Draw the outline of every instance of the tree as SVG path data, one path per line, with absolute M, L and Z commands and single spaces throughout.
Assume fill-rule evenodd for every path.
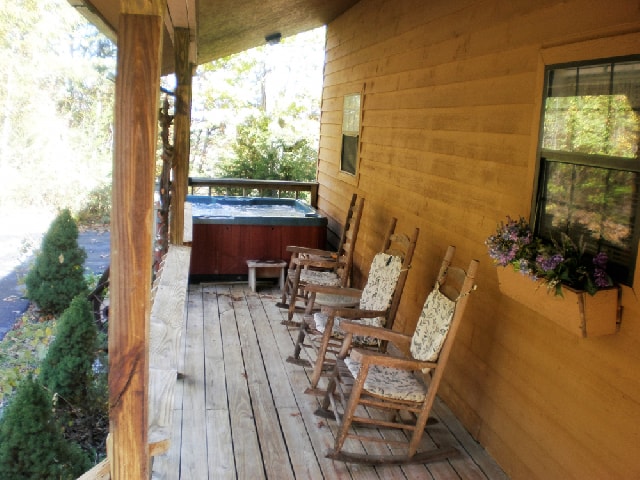
M 59 314 L 67 308 L 75 296 L 85 292 L 87 287 L 83 271 L 83 264 L 86 258 L 86 253 L 78 244 L 78 228 L 69 210 L 65 209 L 53 221 L 42 242 L 42 248 L 25 279 L 27 290 L 27 297 L 38 305 L 42 312 L 52 314 Z
M 90 462 L 78 446 L 64 439 L 61 429 L 52 414 L 51 402 L 46 392 L 39 382 L 30 376 L 21 383 L 0 420 L 0 478 L 16 480 L 27 479 L 31 480 L 42 479 L 75 479 L 90 467 Z
M 223 177 L 261 179 L 310 181 L 315 179 L 316 173 L 316 153 L 304 138 L 298 139 L 287 139 L 283 133 L 277 134 L 270 127 L 270 118 L 265 114 L 250 117 L 238 127 L 237 140 L 233 147 L 235 157 L 220 164 L 220 170 Z
M 18 2 L 0 2 L 0 82 L 4 88 L 0 102 L 0 172 L 0 206 L 79 207 L 87 193 L 110 172 L 111 164 L 115 47 L 64 0 L 22 0 Z
M 232 170 L 241 172 L 248 167 L 237 151 L 249 136 L 246 130 L 254 126 L 257 130 L 252 134 L 259 138 L 268 132 L 269 140 L 264 140 L 260 157 L 267 161 L 266 145 L 270 144 L 272 159 L 279 156 L 273 149 L 286 153 L 284 163 L 290 158 L 300 158 L 304 149 L 309 151 L 303 155 L 313 159 L 313 165 L 302 169 L 312 172 L 311 179 L 315 178 L 315 166 L 319 137 L 320 98 L 324 57 L 324 27 L 283 39 L 279 45 L 259 47 L 200 66 L 193 80 L 193 95 L 190 175 L 195 176 L 214 176 Z M 261 176 L 248 178 L 289 178 L 288 174 L 275 176 Z M 309 179 L 309 174 L 303 174 L 298 180 Z M 287 169 L 297 174 L 296 166 Z M 247 170 L 260 170 L 258 166 Z M 239 162 L 234 168 L 229 165 Z M 266 131 L 263 122 L 266 117 Z

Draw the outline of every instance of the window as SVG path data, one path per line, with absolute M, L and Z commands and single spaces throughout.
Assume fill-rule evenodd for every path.
M 341 162 L 340 167 L 341 171 L 355 175 L 357 162 L 360 127 L 360 112 L 361 94 L 344 95 L 343 112 Z
M 640 236 L 640 211 L 639 207 L 640 165 L 638 150 L 640 134 L 640 57 L 591 64 L 569 65 L 547 68 L 546 75 L 542 134 L 540 148 L 540 164 L 535 222 L 537 234 L 547 239 L 558 240 L 561 232 L 566 233 L 578 245 L 582 244 L 589 255 L 603 250 L 609 257 L 609 272 L 615 280 L 628 285 L 632 282 Z

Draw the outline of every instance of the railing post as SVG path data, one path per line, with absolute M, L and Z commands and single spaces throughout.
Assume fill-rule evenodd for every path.
M 174 178 L 172 183 L 173 197 L 171 203 L 171 220 L 170 237 L 171 243 L 179 245 L 183 244 L 184 214 L 184 205 L 188 183 L 190 133 L 192 84 L 192 66 L 189 60 L 189 30 L 185 28 L 175 28 L 174 32 L 176 75 L 177 82 L 175 104 L 174 135 L 174 155 L 173 168 Z

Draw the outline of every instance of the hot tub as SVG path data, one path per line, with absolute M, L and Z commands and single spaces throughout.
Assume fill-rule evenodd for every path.
M 326 244 L 327 218 L 317 213 L 317 211 L 299 200 L 255 197 L 231 197 L 187 196 L 187 201 L 192 204 L 193 231 L 190 273 L 192 279 L 214 276 L 244 276 L 248 274 L 247 260 L 289 260 L 290 255 L 286 250 L 287 246 L 294 245 L 325 249 Z

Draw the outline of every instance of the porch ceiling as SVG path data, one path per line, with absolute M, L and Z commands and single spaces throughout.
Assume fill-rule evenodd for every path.
M 162 70 L 163 74 L 172 73 L 174 66 L 174 56 L 172 40 L 174 27 L 188 28 L 191 32 L 190 60 L 198 65 L 264 44 L 266 36 L 276 33 L 286 37 L 327 24 L 355 4 L 359 0 L 167 0 Z M 115 41 L 117 37 L 120 2 L 112 0 L 68 0 L 68 2 L 110 38 Z

